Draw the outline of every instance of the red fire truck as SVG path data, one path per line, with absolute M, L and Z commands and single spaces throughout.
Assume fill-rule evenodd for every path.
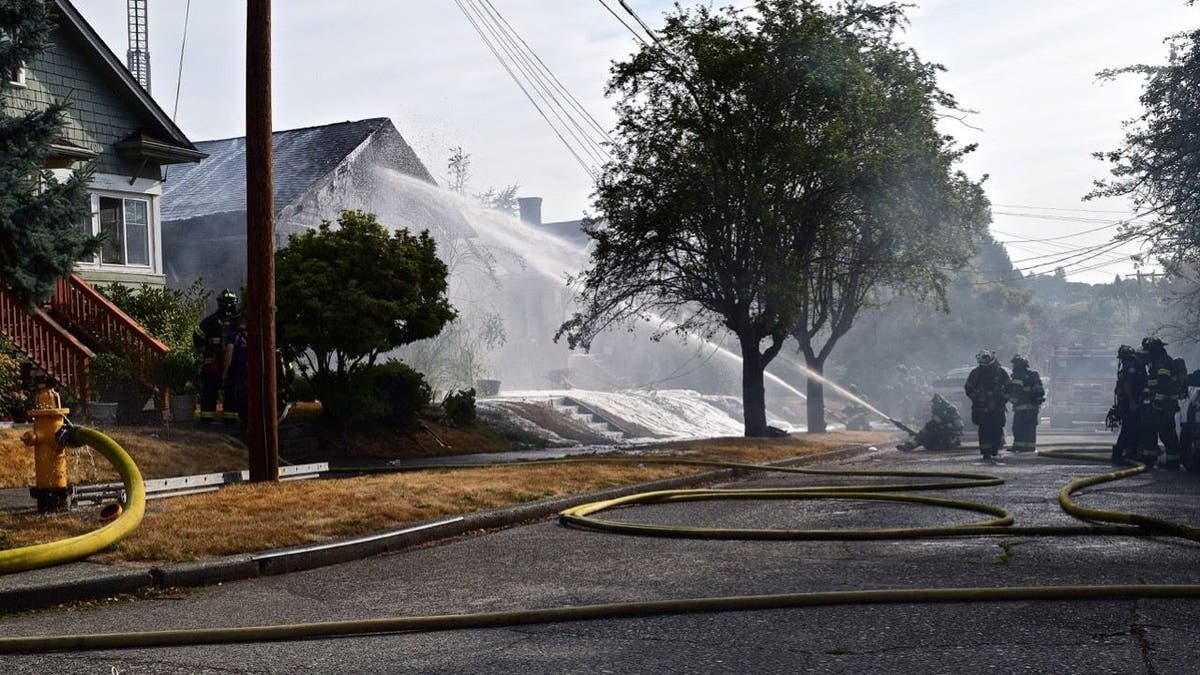
M 1109 348 L 1071 346 L 1056 348 L 1050 360 L 1050 366 L 1046 385 L 1047 395 L 1046 410 L 1052 427 L 1066 427 L 1085 426 L 1089 428 L 1103 428 L 1106 414 L 1113 402 L 1113 393 L 1118 366 L 1115 347 Z

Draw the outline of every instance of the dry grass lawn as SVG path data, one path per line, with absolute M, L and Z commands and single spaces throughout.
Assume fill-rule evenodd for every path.
M 290 546 L 396 528 L 425 519 L 454 515 L 609 487 L 704 471 L 704 467 L 638 464 L 635 459 L 629 465 L 582 461 L 541 465 L 504 465 L 485 468 L 433 469 L 382 475 L 250 485 L 236 485 L 213 493 L 150 501 L 146 518 L 134 534 L 93 559 L 107 562 L 183 561 Z M 655 449 L 653 455 L 758 463 L 823 452 L 851 445 L 886 443 L 898 435 L 884 432 L 838 432 L 822 435 L 767 439 L 734 438 L 665 444 Z M 99 526 L 93 515 L 81 512 L 66 516 L 43 516 L 31 513 L 0 515 L 0 548 L 24 546 L 82 533 Z M 128 448 L 137 460 L 136 443 Z

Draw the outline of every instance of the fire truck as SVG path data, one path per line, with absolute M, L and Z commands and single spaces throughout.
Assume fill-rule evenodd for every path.
M 1118 365 L 1115 348 L 1104 348 L 1077 346 L 1055 348 L 1050 360 L 1050 366 L 1046 384 L 1047 398 L 1045 411 L 1050 416 L 1050 427 L 1063 427 L 1086 426 L 1090 428 L 1102 428 L 1106 414 L 1113 402 L 1113 393 Z

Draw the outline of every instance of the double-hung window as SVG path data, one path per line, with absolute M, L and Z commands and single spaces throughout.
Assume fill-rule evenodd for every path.
M 10 84 L 24 87 L 26 84 L 25 69 L 23 65 L 15 66 L 10 72 L 4 74 Z M 4 28 L 0 28 L 0 46 L 8 46 L 5 44 L 11 42 L 8 31 Z
M 122 266 L 147 267 L 151 265 L 150 253 L 151 249 L 150 204 L 148 200 L 104 195 L 92 195 L 93 216 L 84 228 L 93 234 L 104 235 L 98 261 L 101 266 Z

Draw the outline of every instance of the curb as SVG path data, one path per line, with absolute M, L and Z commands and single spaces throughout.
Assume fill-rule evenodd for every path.
M 89 578 L 68 580 L 38 580 L 18 588 L 0 589 L 0 614 L 108 597 L 151 589 L 204 586 L 311 569 L 348 562 L 380 554 L 394 552 L 471 533 L 510 527 L 551 517 L 572 506 L 650 491 L 684 488 L 739 477 L 751 471 L 742 469 L 720 469 L 700 473 L 558 497 L 445 519 L 423 521 L 401 530 L 327 542 L 314 546 L 296 547 L 192 562 L 174 563 L 142 569 L 101 568 L 102 572 Z M 798 466 L 818 462 L 842 460 L 862 454 L 870 446 L 860 445 L 828 452 L 801 456 L 771 463 L 766 466 Z

